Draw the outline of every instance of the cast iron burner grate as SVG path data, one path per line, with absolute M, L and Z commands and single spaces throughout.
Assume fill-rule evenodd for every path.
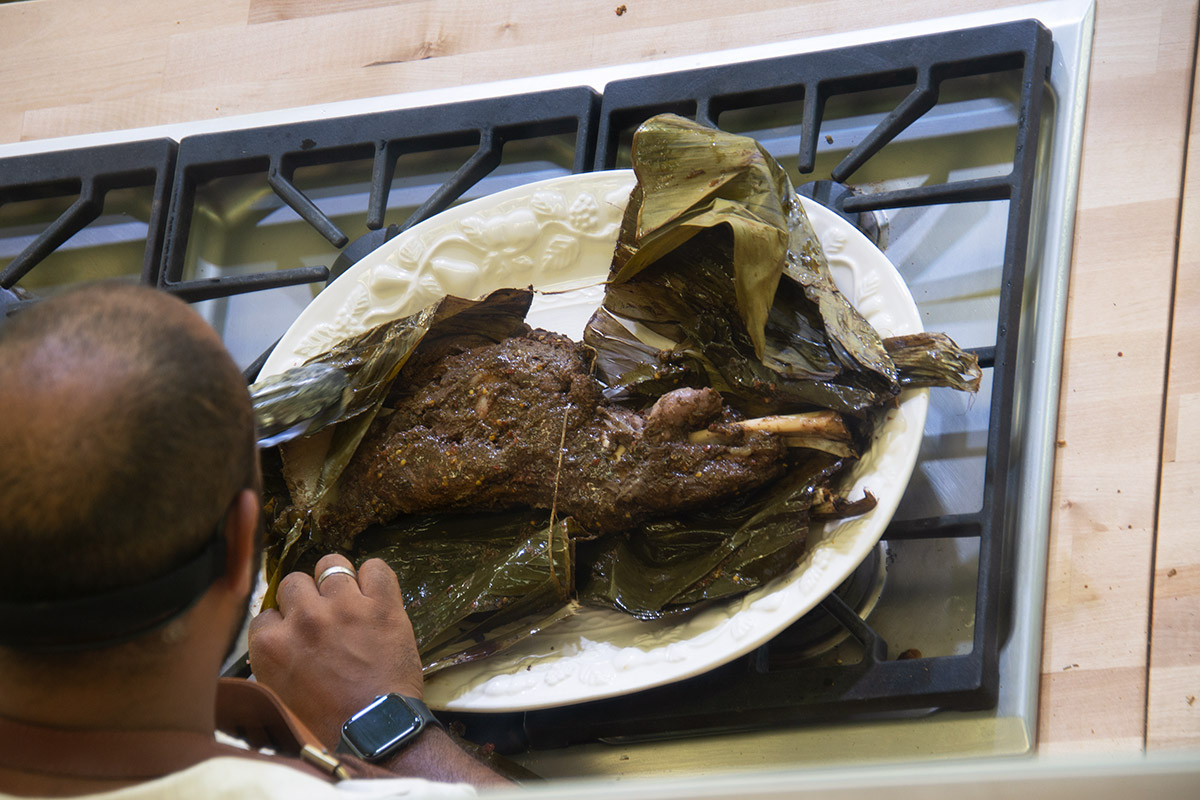
M 769 668 L 777 668 L 812 664 L 837 652 L 840 644 L 852 636 L 851 630 L 823 608 L 818 607 L 808 613 L 771 640 Z M 887 575 L 888 552 L 886 544 L 881 542 L 833 593 L 858 619 L 867 620 L 882 594 Z
M 332 280 L 350 264 L 401 231 L 447 208 L 502 164 L 508 143 L 555 135 L 574 136 L 572 172 L 588 171 L 591 160 L 597 94 L 586 86 L 527 94 L 186 137 L 181 141 L 172 196 L 170 230 L 163 256 L 162 286 L 192 302 L 260 290 Z M 215 179 L 263 174 L 270 189 L 336 249 L 346 253 L 333 265 L 291 267 L 267 272 L 186 279 L 185 264 L 198 188 Z M 369 190 L 364 199 L 368 232 L 350 242 L 350 235 L 294 180 L 297 170 L 310 166 L 347 164 L 365 160 L 371 163 Z M 390 185 L 401 156 L 452 149 L 470 150 L 469 156 L 403 221 L 386 225 Z
M 124 189 L 139 189 L 147 192 L 145 229 L 140 263 L 129 268 L 141 267 L 134 279 L 151 285 L 157 281 L 159 258 L 163 246 L 169 194 L 177 144 L 171 139 L 154 139 L 18 156 L 0 159 L 0 206 L 56 198 L 65 198 L 70 202 L 26 244 L 0 272 L 0 319 L 38 296 L 29 292 L 17 292 L 19 282 L 40 267 L 39 279 L 57 266 L 46 262 L 47 257 L 104 215 L 110 193 Z M 69 283 L 69 277 L 62 275 L 45 275 L 42 282 L 49 285 Z

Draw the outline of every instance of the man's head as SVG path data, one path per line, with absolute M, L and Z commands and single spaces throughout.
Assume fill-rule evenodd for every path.
M 257 474 L 252 410 L 244 380 L 213 330 L 179 300 L 147 288 L 110 284 L 76 290 L 43 302 L 9 320 L 0 332 L 0 550 L 9 566 L 0 587 L 0 602 L 53 601 L 88 597 L 147 582 L 193 559 L 214 537 L 241 489 L 256 486 Z

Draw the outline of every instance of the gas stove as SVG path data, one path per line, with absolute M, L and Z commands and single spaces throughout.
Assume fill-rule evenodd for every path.
M 734 51 L 190 124 L 0 147 L 0 299 L 7 312 L 80 281 L 112 278 L 153 284 L 189 300 L 213 324 L 251 380 L 275 342 L 326 283 L 401 230 L 456 204 L 544 178 L 628 166 L 631 131 L 654 113 L 673 112 L 756 138 L 787 168 L 798 190 L 823 202 L 864 230 L 896 266 L 915 298 L 925 329 L 943 331 L 979 356 L 986 378 L 977 396 L 934 389 L 917 469 L 883 542 L 845 584 L 775 640 L 702 676 L 616 698 L 537 711 L 449 715 L 466 734 L 546 777 L 658 774 L 1025 754 L 1034 748 L 1058 375 L 1093 11 L 1090 3 L 1072 0 Z

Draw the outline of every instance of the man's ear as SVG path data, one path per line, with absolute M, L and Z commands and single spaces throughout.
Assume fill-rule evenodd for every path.
M 243 489 L 230 505 L 225 522 L 225 532 L 227 544 L 225 580 L 230 584 L 230 588 L 240 595 L 248 595 L 253 588 L 258 565 L 255 561 L 255 546 L 260 517 L 260 502 L 256 493 L 249 489 Z

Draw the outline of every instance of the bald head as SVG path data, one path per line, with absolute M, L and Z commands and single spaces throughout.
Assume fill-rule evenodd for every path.
M 193 556 L 210 538 L 236 492 L 251 485 L 255 475 L 253 419 L 245 382 L 214 331 L 182 301 L 148 288 L 111 284 L 80 289 L 43 302 L 13 317 L 0 331 L 0 504 L 0 551 L 14 568 L 0 585 L 0 599 L 56 599 L 93 594 L 155 577 Z

